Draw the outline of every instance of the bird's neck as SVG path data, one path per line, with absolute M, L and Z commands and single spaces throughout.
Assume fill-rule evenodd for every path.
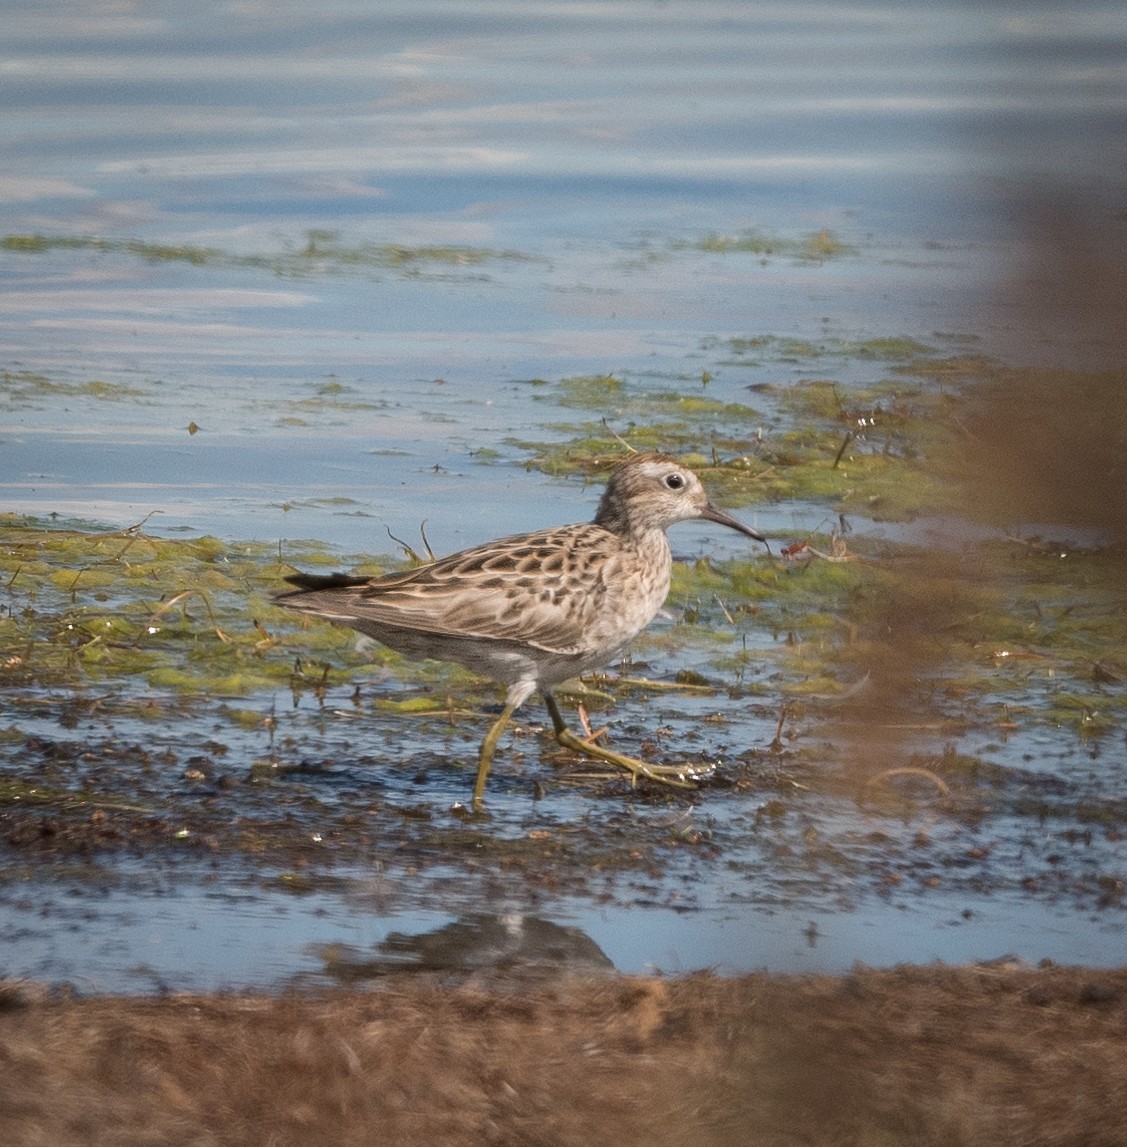
M 624 546 L 658 564 L 670 561 L 670 547 L 668 538 L 664 529 L 656 527 L 641 527 L 634 524 L 633 528 L 614 530 Z
M 640 521 L 615 500 L 605 495 L 593 520 L 595 524 L 633 544 L 646 544 L 645 540 L 657 536 L 664 538 L 665 532 L 663 528 Z

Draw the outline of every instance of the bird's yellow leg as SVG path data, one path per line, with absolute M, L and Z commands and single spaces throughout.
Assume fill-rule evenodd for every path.
M 553 697 L 545 692 L 544 699 L 553 723 L 556 739 L 563 746 L 581 754 L 598 759 L 628 770 L 632 777 L 632 783 L 635 787 L 639 779 L 646 779 L 669 786 L 688 789 L 695 788 L 693 778 L 704 774 L 689 767 L 663 766 L 653 765 L 612 751 L 580 737 L 568 728 Z
M 472 806 L 475 811 L 482 809 L 484 804 L 484 794 L 494 752 L 501 735 L 516 709 L 514 705 L 506 704 L 500 715 L 486 735 L 479 750 L 479 767 L 473 793 Z

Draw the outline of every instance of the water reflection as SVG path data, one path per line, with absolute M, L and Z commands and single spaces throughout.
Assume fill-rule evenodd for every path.
M 325 975 L 342 982 L 356 982 L 407 970 L 422 972 L 463 973 L 487 971 L 504 975 L 506 979 L 524 978 L 531 974 L 556 978 L 563 974 L 584 974 L 612 970 L 614 966 L 594 941 L 578 928 L 561 925 L 542 918 L 513 912 L 501 914 L 470 914 L 430 932 L 416 933 L 391 932 L 376 947 L 379 956 L 367 957 L 363 952 L 337 944 L 321 949 Z

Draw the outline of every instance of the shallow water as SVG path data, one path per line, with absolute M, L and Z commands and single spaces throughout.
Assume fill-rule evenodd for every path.
M 379 880 L 364 872 L 344 879 L 344 891 L 269 896 L 259 887 L 194 881 L 190 873 L 172 874 L 155 889 L 100 890 L 81 887 L 62 888 L 35 909 L 4 907 L 7 974 L 73 983 L 81 992 L 215 990 L 249 986 L 324 985 L 341 980 L 374 980 L 393 971 L 416 968 L 455 974 L 507 966 L 487 944 L 482 952 L 471 941 L 482 926 L 480 901 L 466 906 L 463 926 L 471 933 L 438 961 L 396 942 L 388 937 L 426 937 L 458 923 L 461 905 L 380 907 Z M 660 907 L 601 908 L 559 897 L 542 916 L 498 915 L 495 919 L 527 929 L 545 920 L 569 932 L 570 945 L 552 935 L 553 946 L 504 953 L 516 968 L 542 968 L 555 975 L 612 968 L 628 974 L 685 973 L 707 969 L 723 974 L 760 970 L 790 973 L 840 972 L 860 963 L 875 967 L 938 961 L 957 963 L 1014 954 L 1094 967 L 1121 965 L 1125 938 L 1123 924 L 1097 912 L 1085 916 L 1003 895 L 983 901 L 942 894 L 924 902 L 864 903 L 849 911 L 828 912 L 799 903 L 758 910 L 730 903 L 722 892 L 697 912 Z M 605 965 L 574 937 L 586 938 L 606 959 Z
M 708 397 L 754 405 L 770 428 L 787 422 L 768 392 L 814 376 L 867 386 L 883 367 L 848 353 L 862 339 L 913 338 L 949 354 L 966 347 L 1018 364 L 1103 365 L 1116 348 L 1000 287 L 1021 265 L 1023 198 L 1044 188 L 1110 235 L 1125 157 L 1122 6 L 1090 2 L 1055 15 L 955 4 L 828 8 L 820 3 L 578 4 L 325 3 L 96 6 L 83 19 L 41 0 L 8 15 L 0 58 L 5 246 L 0 251 L 0 508 L 177 536 L 213 534 L 226 542 L 313 539 L 341 555 L 394 552 L 387 530 L 414 543 L 421 518 L 438 554 L 535 525 L 589 518 L 598 490 L 580 480 L 527 472 L 528 442 L 566 441 L 586 414 L 559 402 L 559 379 L 608 373 L 658 387 L 692 388 L 708 372 Z M 747 824 L 764 799 L 705 790 L 689 810 L 718 842 L 721 860 L 699 857 L 601 905 L 561 888 L 550 894 L 462 874 L 456 896 L 433 873 L 416 896 L 391 857 L 340 868 L 343 887 L 295 897 L 237 864 L 208 874 L 189 866 L 109 888 L 43 873 L 7 883 L 0 907 L 9 973 L 71 979 L 99 990 L 279 983 L 323 970 L 318 945 L 368 951 L 391 931 L 420 933 L 479 911 L 524 913 L 582 929 L 620 969 L 806 969 L 1003 955 L 1111 964 L 1123 948 L 1122 906 L 1097 907 L 1082 878 L 1116 878 L 1127 866 L 1118 836 L 1096 834 L 1071 895 L 1022 894 L 1021 866 L 1053 851 L 1027 819 L 990 822 L 1012 859 L 991 861 L 981 883 L 929 891 L 881 883 L 877 868 L 798 878 L 784 869 L 813 827 L 879 865 L 854 839 L 858 816 L 850 802 L 826 797 L 774 852 Z M 1104 801 L 1120 799 L 1113 752 L 1094 765 L 1071 729 L 971 733 L 956 744 L 1013 770 L 1046 772 Z M 662 712 L 677 744 L 720 709 L 733 724 L 703 751 L 736 753 L 770 742 L 777 715 L 720 697 L 670 701 Z M 493 832 L 502 837 L 621 809 L 567 790 L 536 804 L 499 769 Z M 363 743 L 340 695 L 326 707 L 263 697 L 304 753 L 350 758 Z M 741 516 L 776 539 L 826 528 L 836 515 L 815 501 L 746 506 Z M 776 353 L 736 362 L 727 341 L 767 334 L 832 344 L 840 350 L 811 362 Z M 678 555 L 747 556 L 741 540 L 689 525 L 673 535 Z M 709 666 L 710 650 L 642 646 L 652 677 Z M 464 796 L 464 770 L 417 788 L 415 798 L 441 810 Z M 13 703 L 0 719 L 26 736 L 60 736 L 55 710 L 38 719 Z M 172 748 L 206 741 L 214 716 L 208 710 L 157 735 Z M 707 240 L 756 230 L 776 238 L 776 254 L 716 250 Z M 795 245 L 826 228 L 853 252 L 805 259 Z M 119 715 L 82 736 L 150 739 L 152 728 Z M 446 734 L 396 727 L 401 754 L 435 752 Z M 270 746 L 224 727 L 235 757 L 246 765 Z M 390 907 L 364 899 L 365 882 L 387 866 Z M 855 519 L 857 539 L 904 536 L 901 526 Z M 395 795 L 395 775 L 366 772 L 349 782 Z M 643 722 L 645 705 L 623 698 L 615 722 Z M 468 725 L 453 742 L 469 754 L 479 727 Z M 20 771 L 19 747 L 6 752 L 4 770 Z M 895 839 L 895 814 L 877 827 Z

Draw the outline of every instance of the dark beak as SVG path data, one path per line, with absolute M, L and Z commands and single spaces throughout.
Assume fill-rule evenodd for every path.
M 760 534 L 744 524 L 734 517 L 708 502 L 700 514 L 701 518 L 726 526 L 753 539 L 767 544 L 767 540 Z

